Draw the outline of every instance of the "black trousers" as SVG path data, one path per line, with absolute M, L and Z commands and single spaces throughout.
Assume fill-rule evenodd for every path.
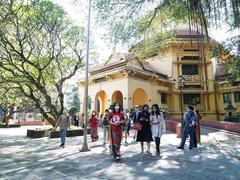
M 157 153 L 160 153 L 160 138 L 159 137 L 155 137 L 155 139 L 156 149 Z
M 196 131 L 196 127 L 194 133 L 194 137 L 193 142 L 194 140 L 193 146 L 196 147 L 197 147 L 197 140 Z

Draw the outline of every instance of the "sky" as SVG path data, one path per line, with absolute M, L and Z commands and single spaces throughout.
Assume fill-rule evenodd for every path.
M 92 60 L 91 54 L 96 53 L 98 56 L 97 62 L 102 63 L 106 61 L 113 51 L 113 47 L 114 48 L 119 52 L 127 52 L 127 48 L 120 45 L 114 47 L 107 42 L 104 39 L 104 34 L 107 33 L 106 29 L 102 26 L 98 24 L 95 23 L 94 18 L 98 15 L 96 14 L 92 14 L 91 17 L 91 30 L 90 41 L 94 43 L 94 47 L 90 47 L 90 65 L 91 63 L 91 58 Z M 88 5 L 87 0 L 51 0 L 54 2 L 59 5 L 63 7 L 70 17 L 77 25 L 87 27 L 87 26 Z M 223 26 L 217 30 L 215 29 L 210 29 L 209 32 L 210 37 L 214 39 L 219 42 L 226 40 L 226 38 L 231 36 L 232 35 L 229 31 L 228 33 L 226 27 Z M 65 91 L 70 91 L 72 86 L 77 86 L 77 81 L 81 78 L 85 77 L 84 72 L 85 71 L 80 71 L 80 73 L 79 73 L 67 82 L 65 89 Z M 215 64 L 217 63 L 212 62 Z
M 106 29 L 102 26 L 98 24 L 94 21 L 94 18 L 98 15 L 93 13 L 93 11 L 92 10 L 91 19 L 91 29 L 90 42 L 94 42 L 94 46 L 90 48 L 90 63 L 91 65 L 91 58 L 92 60 L 91 54 L 95 53 L 98 57 L 96 62 L 102 63 L 106 61 L 111 54 L 113 50 L 114 47 L 105 40 L 104 39 L 104 34 L 107 33 Z M 88 4 L 88 0 L 51 0 L 55 3 L 63 7 L 70 17 L 77 25 L 87 27 Z M 210 29 L 209 32 L 210 36 L 214 39 L 219 42 L 226 40 L 226 38 L 231 36 L 231 32 L 227 32 L 225 25 L 217 30 L 215 29 Z M 123 46 L 119 45 L 114 48 L 119 52 L 125 52 L 127 51 L 126 47 L 121 47 Z M 80 77 L 84 77 L 84 73 L 79 74 L 70 81 L 72 85 L 72 83 L 77 81 Z
M 94 47 L 89 51 L 92 51 L 92 53 L 97 53 L 99 56 L 98 60 L 99 62 L 103 62 L 107 60 L 107 59 L 110 55 L 113 49 L 113 46 L 104 40 L 104 34 L 107 32 L 104 27 L 94 22 L 94 17 L 97 15 L 92 13 L 91 18 L 91 34 L 90 38 L 94 43 Z M 81 26 L 87 27 L 87 22 L 88 4 L 86 0 L 51 0 L 54 2 L 58 4 L 63 7 L 68 14 L 75 23 Z M 210 29 L 210 35 L 211 37 L 219 42 L 224 41 L 227 37 L 231 36 L 231 33 L 226 31 L 228 30 L 224 27 L 222 27 L 217 30 L 215 29 Z M 116 46 L 118 47 L 115 47 L 118 51 L 123 51 L 127 49 L 120 46 Z
M 113 47 L 108 43 L 104 39 L 104 35 L 106 31 L 104 27 L 95 23 L 94 19 L 96 15 L 95 13 L 94 15 L 92 10 L 91 19 L 91 32 L 90 41 L 95 43 L 94 44 L 94 48 L 93 46 L 90 50 L 90 52 L 99 54 L 99 58 L 98 61 L 102 62 L 106 60 L 110 55 L 112 51 Z M 51 0 L 54 2 L 58 4 L 63 7 L 73 21 L 78 25 L 87 28 L 87 22 L 88 8 L 88 4 L 86 0 L 78 0 L 77 4 L 74 0 Z M 121 51 L 122 51 L 121 48 L 117 48 Z

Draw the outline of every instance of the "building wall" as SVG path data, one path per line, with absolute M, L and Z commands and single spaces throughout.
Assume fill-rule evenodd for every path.
M 200 103 L 195 104 L 196 109 L 198 109 L 205 120 L 224 120 L 226 112 L 224 108 L 228 105 L 223 102 L 223 93 L 227 92 L 231 92 L 232 105 L 237 108 L 236 111 L 240 116 L 240 102 L 235 103 L 233 94 L 240 89 L 233 89 L 233 87 L 226 87 L 226 85 L 222 85 L 215 87 L 213 67 L 210 57 L 210 52 L 206 44 L 204 48 L 204 52 L 205 62 L 203 59 L 199 61 L 193 60 L 180 60 L 184 56 L 198 56 L 200 52 L 194 52 L 184 51 L 184 49 L 197 49 L 199 44 L 192 44 L 184 42 L 186 43 L 172 45 L 158 56 L 146 59 L 150 66 L 160 72 L 167 75 L 170 80 L 173 78 L 176 79 L 181 75 L 185 76 L 186 82 L 185 84 L 191 87 L 183 90 L 183 94 L 200 94 Z M 161 93 L 165 94 L 167 98 L 166 103 L 169 109 L 170 115 L 174 118 L 181 118 L 181 103 L 180 92 L 178 88 L 179 84 L 171 85 L 158 80 L 159 79 L 150 78 L 145 81 L 146 77 L 138 77 L 132 74 L 118 72 L 111 76 L 111 78 L 106 81 L 97 83 L 89 83 L 89 95 L 91 99 L 91 110 L 95 109 L 96 94 L 101 91 L 106 92 L 107 98 L 106 106 L 109 107 L 112 103 L 112 96 L 115 91 L 121 91 L 123 98 L 123 107 L 129 109 L 134 107 L 134 105 L 142 105 L 146 102 L 150 107 L 154 104 L 161 104 Z M 182 64 L 198 64 L 198 75 L 182 75 Z M 144 101 L 134 101 L 134 92 L 139 89 L 142 93 L 135 97 L 145 99 Z M 84 97 L 84 86 L 80 86 L 80 97 Z M 188 104 L 183 104 L 182 109 L 184 112 Z M 83 103 L 81 100 L 81 111 L 83 111 Z M 190 88 L 196 86 L 201 87 L 198 89 Z M 138 66 L 136 62 L 133 62 L 133 66 Z M 146 99 L 145 97 L 144 93 L 146 94 Z M 135 102 L 140 104 L 133 103 Z
M 89 87 L 88 94 L 91 99 L 91 111 L 97 109 L 95 108 L 96 98 L 96 94 L 97 96 L 98 92 L 103 91 L 106 93 L 107 98 L 107 108 L 109 108 L 112 103 L 112 95 L 113 95 L 115 91 L 121 91 L 121 92 L 123 96 L 123 106 L 126 107 L 128 103 L 128 99 L 125 97 L 128 97 L 128 81 L 127 77 L 121 77 L 123 78 L 113 79 L 107 81 L 96 83 L 89 83 Z M 80 97 L 84 97 L 84 86 L 80 86 Z M 81 112 L 83 112 L 84 108 L 84 104 L 81 100 Z M 101 113 L 103 113 L 102 111 Z
M 160 104 L 160 91 L 163 92 L 168 92 L 169 90 L 167 86 L 165 85 L 159 85 L 159 83 L 155 82 L 155 83 L 150 81 L 142 80 L 141 79 L 127 76 L 117 79 L 109 80 L 104 82 L 93 84 L 95 83 L 90 83 L 89 86 L 89 90 L 88 94 L 91 99 L 91 110 L 95 109 L 96 98 L 95 98 L 98 93 L 98 92 L 103 91 L 106 93 L 107 97 L 107 107 L 109 108 L 112 103 L 112 95 L 113 95 L 115 91 L 121 91 L 123 95 L 123 107 L 124 109 L 128 109 L 132 108 L 136 105 L 142 106 L 143 104 L 134 104 L 134 93 L 138 90 L 142 90 L 146 95 L 146 100 L 144 104 L 148 104 L 150 106 L 153 104 Z M 80 86 L 80 96 L 84 98 L 84 86 Z M 81 102 L 81 111 L 85 110 L 84 109 L 84 104 L 85 103 Z M 137 97 L 140 98 L 144 98 L 142 97 Z
M 129 85 L 128 92 L 130 100 L 129 101 L 128 108 L 131 108 L 135 106 L 133 105 L 144 105 L 142 104 L 133 104 L 133 98 L 134 92 L 138 89 L 143 89 L 145 92 L 147 96 L 147 100 L 145 103 L 151 106 L 154 104 L 160 104 L 160 93 L 158 92 L 162 91 L 166 92 L 169 91 L 168 87 L 165 85 L 159 85 L 156 81 L 155 83 L 149 80 L 149 81 L 138 79 L 133 77 L 129 77 L 128 82 L 128 87 Z M 140 96 L 139 98 L 141 98 Z
M 204 53 L 200 50 L 199 52 L 189 51 L 189 49 L 198 49 L 200 45 L 192 43 L 192 45 L 189 43 L 183 43 L 179 44 L 176 44 L 172 46 L 171 50 L 166 51 L 173 54 L 167 56 L 173 58 L 168 60 L 173 63 L 171 63 L 171 68 L 168 70 L 171 71 L 172 69 L 172 78 L 178 80 L 178 77 L 182 75 L 185 79 L 185 87 L 191 87 L 183 90 L 183 97 L 189 94 L 193 94 L 200 95 L 200 102 L 194 105 L 197 110 L 198 108 L 200 112 L 203 116 L 203 119 L 216 119 L 215 97 L 214 93 L 213 72 L 213 68 L 208 47 L 206 44 L 204 48 Z M 169 106 L 170 114 L 175 118 L 181 118 L 181 99 L 178 81 L 175 86 L 173 85 L 170 97 Z M 182 70 L 182 66 L 186 64 L 187 65 L 198 65 L 198 74 L 194 75 L 187 75 L 183 74 Z M 205 62 L 203 58 L 200 60 L 182 60 L 182 58 L 189 56 L 205 56 Z M 182 108 L 184 112 L 188 105 L 183 100 L 183 104 Z M 190 88 L 196 86 L 200 88 Z
M 217 106 L 219 114 L 219 120 L 224 120 L 226 118 L 226 114 L 227 112 L 225 108 L 230 104 L 226 102 L 225 103 L 223 97 L 225 93 L 230 93 L 230 97 L 232 106 L 235 108 L 235 115 L 233 116 L 240 116 L 240 102 L 235 100 L 234 95 L 234 93 L 240 93 L 240 89 L 238 87 L 229 85 L 230 84 L 224 83 L 220 83 L 216 85 L 216 92 Z
M 167 75 L 168 77 L 172 77 L 173 75 L 172 62 L 174 58 L 173 50 L 172 46 L 169 46 L 169 48 L 162 51 L 162 53 L 156 56 L 150 58 L 145 61 L 149 62 L 150 67 L 163 74 Z

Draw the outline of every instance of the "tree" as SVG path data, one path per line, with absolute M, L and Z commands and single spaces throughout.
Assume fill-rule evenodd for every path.
M 218 45 L 214 50 L 212 54 L 213 57 L 217 58 L 219 64 L 223 63 L 226 67 L 229 73 L 228 81 L 233 85 L 234 85 L 236 81 L 240 82 L 240 69 L 238 68 L 236 68 L 240 66 L 240 35 L 227 39 L 227 40 L 225 43 L 221 44 Z M 238 83 L 237 83 L 238 85 L 240 84 Z
M 1 96 L 0 101 L 0 105 L 3 111 L 6 112 L 8 111 L 10 106 L 17 106 L 18 108 L 17 112 L 22 111 L 29 105 L 32 105 L 31 109 L 34 109 L 35 107 L 33 102 L 29 99 L 22 97 L 21 91 L 20 93 L 17 89 L 10 88 L 8 85 L 9 84 L 1 84 L 0 91 Z
M 71 107 L 69 111 L 69 115 L 72 117 L 74 115 L 78 112 L 79 112 L 79 109 L 76 107 Z
M 189 28 L 199 25 L 207 32 L 210 22 L 216 22 L 213 24 L 218 25 L 222 23 L 222 19 L 224 18 L 225 22 L 229 24 L 234 28 L 240 28 L 240 15 L 239 11 L 240 5 L 240 0 L 211 0 L 213 1 L 205 0 L 146 0 L 130 0 L 126 1 L 122 0 L 117 1 L 113 0 L 96 0 L 95 3 L 95 7 L 99 14 L 99 20 L 103 23 L 107 25 L 115 34 L 114 38 L 119 38 L 122 40 L 126 40 L 131 37 L 134 33 L 137 33 L 148 30 L 153 25 L 157 23 L 159 27 L 163 26 L 165 22 L 171 19 L 176 22 L 178 21 L 185 22 L 187 21 L 189 24 Z M 168 17 L 166 20 L 166 16 Z
M 58 118 L 62 113 L 64 109 L 64 100 L 63 87 L 65 82 L 76 74 L 79 69 L 83 66 L 82 61 L 82 46 L 84 42 L 83 32 L 83 28 L 76 26 L 71 22 L 62 8 L 53 3 L 48 0 L 31 0 L 27 1 L 21 0 L 1 0 L 0 3 L 0 64 L 0 87 L 4 86 L 12 90 L 6 93 L 9 95 L 16 96 L 25 98 L 34 103 L 35 106 L 49 123 L 54 126 Z
M 107 26 L 111 32 L 110 36 L 113 37 L 113 42 L 125 42 L 129 43 L 129 40 L 135 39 L 136 41 L 143 40 L 148 40 L 148 37 L 155 39 L 155 37 L 162 33 L 162 30 L 174 29 L 174 26 L 181 24 L 188 24 L 188 29 L 196 29 L 200 33 L 204 33 L 208 38 L 208 28 L 214 26 L 217 28 L 223 24 L 228 25 L 231 31 L 237 30 L 238 41 L 232 41 L 235 39 L 233 38 L 227 41 L 229 42 L 238 48 L 238 52 L 240 52 L 240 39 L 239 41 L 240 33 L 240 0 L 163 0 L 130 0 L 126 1 L 122 0 L 117 1 L 113 0 L 97 0 L 95 3 L 95 7 L 99 14 L 99 21 Z M 229 63 L 230 69 L 237 70 Z M 232 64 L 236 64 L 236 59 L 235 59 Z M 238 78 L 240 77 L 238 72 Z

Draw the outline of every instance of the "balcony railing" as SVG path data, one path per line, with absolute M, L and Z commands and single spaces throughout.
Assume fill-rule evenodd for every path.
M 200 75 L 183 75 L 183 77 L 184 77 L 186 81 L 201 81 L 202 80 Z

